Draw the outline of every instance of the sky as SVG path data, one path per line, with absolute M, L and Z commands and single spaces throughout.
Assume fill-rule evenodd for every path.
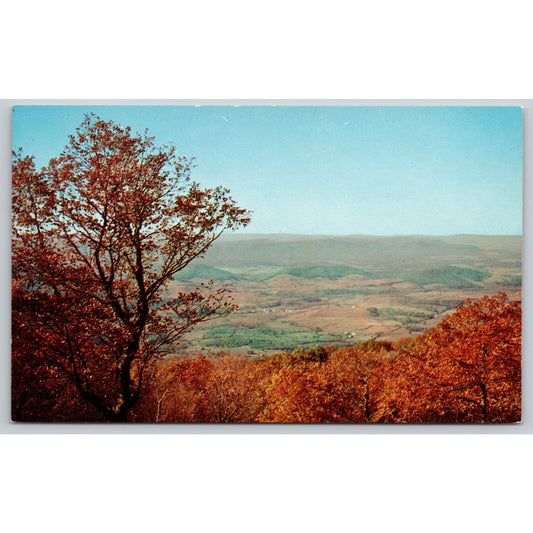
M 147 127 L 157 144 L 174 143 L 178 154 L 197 158 L 193 178 L 204 186 L 222 185 L 229 188 L 238 204 L 252 210 L 252 223 L 244 231 L 248 233 L 345 234 L 397 235 L 401 234 L 444 235 L 461 233 L 506 235 L 522 233 L 522 109 L 518 107 L 306 106 L 118 106 L 15 106 L 13 114 L 13 148 L 34 156 L 39 168 L 59 154 L 86 113 L 93 112 L 104 119 L 131 126 L 134 132 L 143 132 Z

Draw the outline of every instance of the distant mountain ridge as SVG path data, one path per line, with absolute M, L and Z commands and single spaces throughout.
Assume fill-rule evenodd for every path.
M 382 236 L 360 235 L 340 236 L 273 234 L 230 234 L 224 236 L 215 242 L 204 258 L 195 264 L 216 267 L 286 266 L 295 267 L 324 266 L 338 266 L 359 268 L 398 269 L 412 268 L 416 269 L 440 267 L 458 264 L 476 266 L 484 263 L 508 265 L 510 261 L 521 262 L 522 236 L 464 235 L 436 236 L 415 235 L 411 236 Z

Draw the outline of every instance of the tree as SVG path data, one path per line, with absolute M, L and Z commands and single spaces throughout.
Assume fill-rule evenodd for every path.
M 267 361 L 229 355 L 207 358 L 201 355 L 195 358 L 175 358 L 157 362 L 149 371 L 154 373 L 153 378 L 145 382 L 146 391 L 136 406 L 132 415 L 136 421 L 215 423 L 249 423 L 254 421 L 265 405 L 265 385 L 269 380 L 271 368 Z
M 38 367 L 47 373 L 48 383 L 69 381 L 82 399 L 110 421 L 124 421 L 141 393 L 144 370 L 149 361 L 174 349 L 179 338 L 196 324 L 233 311 L 236 307 L 226 287 L 215 287 L 211 280 L 195 290 L 170 297 L 164 293 L 174 275 L 195 259 L 202 256 L 223 231 L 245 226 L 250 220 L 249 212 L 237 206 L 227 189 L 220 187 L 203 189 L 190 178 L 194 160 L 177 156 L 172 146 L 157 147 L 149 134 L 133 135 L 130 129 L 88 114 L 61 154 L 40 171 L 36 170 L 33 158 L 18 152 L 13 154 L 13 367 L 20 370 L 13 375 L 14 419 L 18 418 L 17 390 L 28 386 L 26 370 Z
M 504 293 L 493 296 L 486 296 L 476 301 L 467 301 L 435 327 L 403 347 L 399 356 L 383 369 L 382 375 L 384 380 L 382 408 L 380 421 L 391 422 L 471 422 L 488 423 L 515 422 L 520 420 L 521 384 L 521 305 L 519 301 L 509 302 Z
M 267 404 L 258 419 L 264 422 L 339 423 L 360 423 L 372 421 L 374 389 L 372 379 L 389 348 L 388 343 L 375 343 L 361 347 L 335 350 L 328 354 L 324 348 L 325 357 L 318 359 L 314 350 L 301 354 L 294 354 L 290 357 L 285 356 L 281 361 L 281 368 L 272 374 L 270 386 L 267 387 Z
M 171 358 L 167 360 L 158 361 L 147 369 L 151 376 L 143 385 L 144 391 L 138 403 L 135 407 L 132 418 L 136 421 L 145 422 L 176 422 L 181 423 L 210 422 L 211 407 L 207 398 L 207 390 L 213 370 L 213 361 L 201 355 L 194 359 L 186 358 Z
M 420 346 L 425 355 L 424 362 L 425 370 L 441 393 L 440 406 L 445 415 L 454 417 L 452 421 L 507 422 L 520 421 L 521 345 L 521 305 L 519 301 L 509 302 L 505 294 L 501 293 L 495 296 L 486 296 L 477 301 L 468 301 L 440 323 L 438 327 L 420 339 Z M 466 412 L 471 413 L 467 421 L 463 417 Z
M 387 353 L 392 351 L 392 343 L 385 341 L 377 341 L 373 339 L 363 342 L 354 348 L 348 348 L 340 350 L 331 359 L 331 364 L 335 363 L 346 370 L 341 370 L 337 371 L 339 375 L 345 374 L 350 375 L 353 383 L 352 389 L 356 391 L 353 401 L 358 397 L 359 405 L 364 417 L 363 421 L 369 423 L 374 421 L 374 414 L 376 410 L 376 401 L 375 397 L 378 389 L 377 383 L 379 383 L 383 365 L 387 357 Z

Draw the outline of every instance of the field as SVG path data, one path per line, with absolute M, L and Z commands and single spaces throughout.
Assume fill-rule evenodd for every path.
M 229 287 L 241 309 L 229 316 L 201 326 L 185 336 L 179 348 L 181 355 L 210 354 L 225 351 L 255 356 L 319 344 L 349 346 L 368 339 L 389 340 L 416 335 L 435 325 L 465 299 L 504 292 L 512 299 L 521 298 L 521 238 L 517 236 L 490 236 L 460 235 L 441 237 L 411 236 L 392 237 L 358 236 L 329 237 L 325 236 L 249 235 L 231 235 L 216 242 L 207 255 L 180 272 L 169 288 L 170 294 L 196 287 L 202 281 L 212 279 Z

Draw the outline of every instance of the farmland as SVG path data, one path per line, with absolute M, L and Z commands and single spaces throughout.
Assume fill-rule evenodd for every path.
M 390 340 L 416 335 L 434 326 L 464 300 L 505 291 L 512 300 L 521 298 L 521 238 L 517 236 L 486 236 L 462 235 L 439 237 L 415 236 L 382 237 L 374 236 L 334 236 L 250 235 L 230 236 L 217 242 L 207 255 L 179 273 L 169 287 L 169 294 L 192 289 L 208 279 L 228 286 L 240 308 L 235 313 L 199 327 L 184 337 L 178 349 L 181 355 L 210 354 L 227 351 L 253 356 L 321 344 L 347 346 L 369 339 Z

